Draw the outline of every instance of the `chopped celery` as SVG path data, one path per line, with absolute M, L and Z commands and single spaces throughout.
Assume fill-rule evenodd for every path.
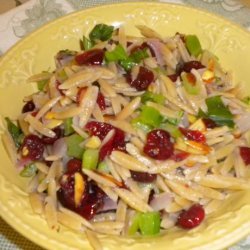
M 164 104 L 165 100 L 165 97 L 164 96 L 160 94 L 156 94 L 152 92 L 148 91 L 146 91 L 142 96 L 142 103 L 147 103 L 145 102 L 150 101 L 160 104 Z
M 101 172 L 105 173 L 109 173 L 109 171 L 110 173 L 109 168 L 106 162 L 104 161 L 103 161 L 99 163 L 97 169 Z
M 143 106 L 139 118 L 141 122 L 141 123 L 145 124 L 149 126 L 155 127 L 159 127 L 160 123 L 162 122 L 163 118 L 159 112 L 159 111 L 152 107 L 147 106 Z
M 48 79 L 46 80 L 41 80 L 37 82 L 37 86 L 39 91 L 44 91 L 45 86 L 48 84 L 49 80 Z
M 86 149 L 84 153 L 83 152 L 82 168 L 93 170 L 96 169 L 98 163 L 99 157 L 99 150 L 95 149 Z
M 199 94 L 200 90 L 199 86 L 197 85 L 195 76 L 193 74 L 189 73 L 182 73 L 181 77 L 182 79 L 183 86 L 187 93 L 191 95 L 195 95 Z
M 138 50 L 132 53 L 129 57 L 132 61 L 136 63 L 140 63 L 141 61 L 142 60 L 149 57 L 148 53 L 147 52 L 147 48 L 145 48 L 141 50 Z
M 124 48 L 119 44 L 118 44 L 113 51 L 106 51 L 105 54 L 105 58 L 107 62 L 114 62 L 124 60 L 128 59 L 127 58 L 127 54 Z
M 97 41 L 95 40 L 105 41 L 109 40 L 111 37 L 115 27 L 104 24 L 97 24 L 92 30 L 89 35 L 90 40 L 93 42 Z
M 160 217 L 160 213 L 158 212 L 146 212 L 148 213 L 143 213 L 140 215 L 139 222 L 139 227 L 142 235 L 154 235 L 159 233 L 160 229 L 160 224 L 161 220 Z
M 182 135 L 178 127 L 178 126 L 172 124 L 167 122 L 167 123 L 160 124 L 162 125 L 159 127 L 165 130 L 170 133 L 171 136 L 175 138 L 177 138 L 181 136 Z
M 92 41 L 87 38 L 88 37 L 83 36 L 82 40 L 80 40 L 81 46 L 82 49 L 86 51 L 87 50 L 91 49 L 93 46 L 94 45 Z
M 134 127 L 142 130 L 146 132 L 148 132 L 152 130 L 152 126 L 150 126 L 146 124 L 142 123 L 142 122 L 139 117 L 136 118 L 131 121 L 131 123 L 133 126 Z
M 64 120 L 64 135 L 67 136 L 73 133 L 74 131 L 74 129 L 72 127 L 72 118 L 68 118 Z
M 20 172 L 20 176 L 25 177 L 31 177 L 35 175 L 37 170 L 37 168 L 35 164 L 33 163 L 30 164 L 24 167 L 24 169 Z
M 187 35 L 185 39 L 185 43 L 188 50 L 190 54 L 196 57 L 198 57 L 202 52 L 202 48 L 199 40 L 197 36 L 195 35 Z
M 141 234 L 144 235 L 148 236 L 158 234 L 160 230 L 160 223 L 161 221 L 159 212 L 148 212 L 144 213 L 138 213 L 133 217 L 132 222 L 129 228 L 128 233 L 130 235 L 135 235 L 138 230 L 140 230 Z
M 135 235 L 139 228 L 139 222 L 141 215 L 141 213 L 136 213 L 134 217 L 132 218 L 132 222 L 128 230 L 128 235 L 132 236 Z
M 19 148 L 22 142 L 24 136 L 20 128 L 16 125 L 7 117 L 5 119 L 7 123 L 7 127 L 10 134 L 14 142 L 16 147 Z
M 82 157 L 84 150 L 85 149 L 81 148 L 79 144 L 83 141 L 83 139 L 80 135 L 76 134 L 72 134 L 72 135 L 67 137 L 66 140 L 67 148 L 67 152 L 68 156 L 77 158 L 78 159 L 82 159 Z

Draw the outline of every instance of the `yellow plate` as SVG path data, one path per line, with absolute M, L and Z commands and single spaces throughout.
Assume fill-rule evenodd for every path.
M 237 82 L 241 82 L 246 91 L 250 95 L 250 76 L 249 72 L 250 58 L 250 34 L 239 27 L 221 18 L 202 11 L 177 5 L 157 3 L 144 3 L 127 3 L 98 7 L 77 12 L 57 20 L 39 29 L 13 47 L 0 61 L 0 113 L 2 117 L 8 116 L 14 119 L 19 114 L 23 105 L 23 97 L 35 91 L 35 87 L 25 82 L 26 78 L 33 74 L 45 70 L 54 68 L 53 57 L 59 49 L 79 49 L 79 40 L 83 33 L 87 34 L 96 23 L 104 23 L 116 25 L 124 24 L 128 33 L 139 35 L 135 28 L 136 24 L 144 24 L 155 29 L 163 35 L 172 35 L 177 32 L 196 34 L 200 37 L 203 47 L 209 49 L 217 55 L 224 67 L 233 71 Z M 221 249 L 234 243 L 250 233 L 250 192 L 242 192 L 226 202 L 213 217 L 207 218 L 201 226 L 191 231 L 175 229 L 163 236 L 151 238 L 135 239 L 118 237 L 100 236 L 101 240 L 106 249 L 152 249 L 163 250 L 194 249 Z M 25 180 L 18 176 L 14 167 L 8 158 L 0 142 L 0 214 L 6 221 L 22 234 L 36 243 L 50 250 L 91 249 L 83 233 L 77 233 L 63 227 L 58 233 L 50 230 L 47 226 L 45 220 L 33 214 L 25 190 Z M 4 132 L 3 123 L 0 119 L 0 133 Z

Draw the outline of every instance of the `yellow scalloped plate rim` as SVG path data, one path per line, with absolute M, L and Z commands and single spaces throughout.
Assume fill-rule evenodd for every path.
M 83 34 L 87 34 L 96 23 L 104 23 L 116 25 L 124 24 L 128 34 L 139 34 L 134 25 L 141 24 L 148 25 L 164 35 L 172 35 L 177 32 L 198 35 L 204 48 L 211 50 L 219 57 L 222 65 L 233 72 L 236 82 L 241 84 L 244 91 L 250 94 L 250 76 L 249 72 L 250 58 L 250 35 L 247 31 L 224 19 L 203 11 L 179 5 L 150 2 L 130 3 L 123 3 L 92 8 L 73 13 L 50 23 L 37 30 L 19 42 L 1 58 L 0 65 L 0 134 L 4 133 L 3 118 L 7 116 L 14 118 L 20 113 L 24 96 L 32 93 L 36 90 L 35 86 L 26 83 L 27 77 L 42 70 L 53 69 L 53 56 L 61 49 L 79 49 L 79 39 Z M 222 249 L 231 245 L 250 233 L 250 191 L 241 191 L 225 201 L 218 211 L 203 222 L 201 226 L 189 231 L 185 231 L 177 228 L 157 237 L 135 238 L 115 237 L 99 235 L 105 249 L 131 249 L 135 250 L 144 249 L 170 250 L 193 249 L 201 250 Z M 44 219 L 32 212 L 25 189 L 27 181 L 19 177 L 15 168 L 9 159 L 1 142 L 0 145 L 0 188 L 1 192 L 0 199 L 0 214 L 12 227 L 37 244 L 52 250 L 91 249 L 84 233 L 75 232 L 62 226 L 59 232 L 52 231 L 48 228 Z

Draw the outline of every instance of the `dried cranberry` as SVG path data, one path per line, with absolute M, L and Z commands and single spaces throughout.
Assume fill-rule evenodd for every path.
M 86 199 L 83 204 L 79 207 L 75 209 L 75 213 L 76 212 L 85 218 L 85 219 L 90 220 L 91 220 L 98 211 L 99 210 L 103 207 L 104 202 L 104 198 L 98 198 L 96 194 L 94 193 L 90 193 L 92 194 L 88 194 Z
M 155 181 L 157 176 L 156 174 L 152 174 L 144 172 L 131 171 L 131 176 L 135 181 L 145 183 L 150 183 Z
M 190 229 L 195 227 L 199 225 L 203 220 L 205 216 L 205 212 L 203 208 L 200 204 L 196 204 L 192 206 L 187 210 L 181 212 L 179 216 L 177 221 L 177 225 L 185 229 Z
M 89 50 L 81 54 L 75 56 L 75 61 L 76 61 L 78 65 L 101 65 L 103 61 L 104 57 L 104 51 L 101 49 L 91 49 L 93 50 Z
M 132 80 L 130 73 L 126 76 L 126 79 L 129 84 L 133 87 L 137 89 L 138 91 L 142 91 L 147 89 L 150 84 L 154 81 L 154 76 L 153 72 L 142 66 L 139 68 L 139 72 L 135 80 Z
M 114 134 L 107 143 L 104 144 L 101 148 L 99 153 L 99 157 L 100 161 L 104 160 L 105 157 L 111 154 L 113 150 L 117 150 L 125 152 L 125 135 L 123 131 L 117 128 L 115 128 L 115 130 Z
M 85 127 L 85 128 L 89 133 L 92 137 L 92 135 L 98 136 L 102 141 L 108 133 L 110 131 L 114 128 L 114 134 L 107 143 L 104 144 L 100 150 L 99 155 L 99 159 L 102 160 L 108 155 L 110 155 L 113 150 L 125 151 L 125 135 L 123 131 L 117 128 L 116 128 L 109 124 L 100 122 L 92 121 L 88 123 L 87 123 Z
M 55 132 L 55 136 L 54 137 L 50 137 L 44 136 L 41 138 L 42 142 L 47 145 L 51 145 L 52 144 L 57 140 L 63 135 L 63 132 L 61 128 L 60 127 L 56 127 L 56 128 L 52 130 Z
M 39 160 L 42 158 L 44 150 L 44 145 L 43 141 L 37 136 L 32 134 L 27 136 L 24 139 L 20 149 L 22 154 L 23 159 L 24 158 L 27 158 L 31 160 Z
M 173 153 L 173 144 L 170 139 L 170 135 L 167 131 L 159 129 L 158 130 L 154 130 L 148 133 L 147 138 L 146 144 L 144 147 L 144 153 L 150 157 L 155 159 L 158 160 L 165 160 L 169 158 L 170 158 Z
M 85 129 L 89 132 L 89 133 L 92 137 L 92 135 L 97 136 L 102 140 L 103 140 L 108 133 L 108 132 L 114 128 L 112 125 L 105 123 L 93 121 L 86 123 Z
M 102 93 L 100 92 L 99 91 L 97 99 L 97 103 L 101 110 L 105 110 L 106 108 L 105 98 L 104 97 Z
M 71 173 L 80 172 L 82 167 L 82 161 L 78 159 L 72 158 L 74 159 L 70 159 L 67 163 L 67 173 Z
M 187 72 L 187 73 L 191 72 L 192 69 L 197 69 L 195 70 L 201 69 L 206 67 L 200 63 L 202 62 L 198 61 L 190 61 L 185 63 L 184 64 L 182 70 L 183 71 Z
M 31 101 L 33 100 L 29 101 L 24 105 L 22 109 L 22 113 L 30 112 L 34 110 L 35 109 L 35 105 L 33 101 Z
M 240 147 L 240 154 L 242 159 L 246 165 L 250 164 L 250 148 L 248 147 Z
M 203 118 L 202 120 L 204 123 L 206 127 L 207 128 L 211 128 L 212 129 L 216 127 L 217 127 L 216 123 L 212 120 L 208 118 Z
M 171 81 L 176 82 L 178 78 L 179 75 L 177 74 L 171 74 L 173 75 L 168 75 L 168 77 L 169 77 Z
M 61 177 L 60 182 L 60 188 L 57 194 L 58 196 L 59 201 L 63 204 L 62 205 L 74 211 L 75 211 L 76 208 L 82 206 L 82 204 L 87 198 L 87 197 L 89 190 L 89 186 L 87 181 L 87 177 L 81 172 L 77 172 L 79 173 L 82 175 L 84 182 L 83 180 L 84 189 L 83 187 L 83 192 L 80 203 L 76 205 L 75 200 L 75 195 L 74 197 L 75 191 L 75 174 L 76 172 L 67 172 Z
M 80 204 L 77 206 L 75 205 L 74 194 L 74 186 L 75 182 L 74 178 L 74 174 L 64 174 L 60 182 L 61 186 L 57 193 L 58 198 L 62 205 L 68 208 L 84 217 L 84 218 L 88 220 L 92 219 L 95 214 L 101 209 L 104 203 L 105 194 L 93 181 L 89 182 L 87 182 L 87 177 L 82 174 L 84 181 L 85 187 Z
M 180 127 L 179 129 L 184 136 L 189 140 L 195 141 L 197 142 L 204 143 L 206 142 L 206 138 L 203 133 L 197 130 L 193 130 L 187 129 Z

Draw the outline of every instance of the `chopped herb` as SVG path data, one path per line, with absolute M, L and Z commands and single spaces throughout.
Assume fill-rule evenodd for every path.
M 106 51 L 105 54 L 105 58 L 107 62 L 114 62 L 124 60 L 128 59 L 127 58 L 127 54 L 124 48 L 119 44 L 118 44 L 113 51 Z
M 200 108 L 198 115 L 199 117 L 204 118 L 208 118 L 212 120 L 219 126 L 223 126 L 225 125 L 231 128 L 233 128 L 235 124 L 233 120 L 233 115 L 230 111 L 228 107 L 225 106 L 220 96 L 214 96 L 206 99 L 207 111 L 208 109 L 207 113 L 203 112 Z
M 24 169 L 20 172 L 20 176 L 23 177 L 31 177 L 35 175 L 37 170 L 37 168 L 35 164 L 33 163 L 30 164 L 24 167 Z
M 44 91 L 45 86 L 48 84 L 49 80 L 47 78 L 46 80 L 42 80 L 37 82 L 37 86 L 39 91 Z
M 133 53 L 128 57 L 120 61 L 120 65 L 127 71 L 130 71 L 132 67 L 141 62 L 141 60 L 145 59 L 145 58 L 149 57 L 148 53 L 146 48 L 142 50 L 138 50 Z
M 22 132 L 20 128 L 16 125 L 7 117 L 5 119 L 7 123 L 7 127 L 10 134 L 14 142 L 16 147 L 19 148 L 21 145 L 23 138 L 24 137 Z
M 250 96 L 247 96 L 243 98 L 242 101 L 247 104 L 250 105 Z
M 91 49 L 94 45 L 94 43 L 86 37 L 84 35 L 81 41 L 80 39 L 80 41 L 81 49 L 86 50 L 84 51 Z
M 93 43 L 97 40 L 104 41 L 106 41 L 110 39 L 114 30 L 114 28 L 115 27 L 104 24 L 97 24 L 92 30 L 89 35 L 89 37 L 92 43 Z

